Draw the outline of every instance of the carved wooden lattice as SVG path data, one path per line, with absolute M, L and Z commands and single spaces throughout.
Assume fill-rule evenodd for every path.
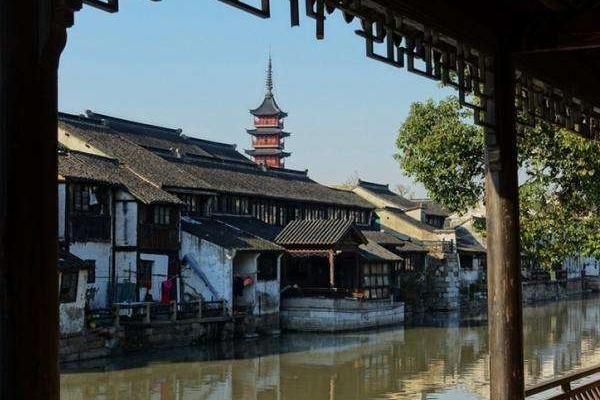
M 482 51 L 401 14 L 372 0 L 305 0 L 306 15 L 316 21 L 316 39 L 323 39 L 325 34 L 325 22 L 328 16 L 339 10 L 347 24 L 359 19 L 360 28 L 354 32 L 365 40 L 367 56 L 398 68 L 405 68 L 410 72 L 441 82 L 456 89 L 462 105 L 473 110 L 475 123 L 482 126 L 493 127 L 493 115 L 485 115 L 493 88 L 485 82 L 493 82 L 492 56 Z M 588 138 L 600 139 L 600 108 L 575 97 L 564 91 L 529 77 L 524 71 L 515 71 L 517 107 L 528 117 L 531 124 L 541 120 L 572 130 Z M 218 0 L 267 19 L 270 14 L 269 0 L 261 0 L 261 9 L 250 5 L 241 0 Z M 289 0 L 292 27 L 299 24 L 299 0 Z

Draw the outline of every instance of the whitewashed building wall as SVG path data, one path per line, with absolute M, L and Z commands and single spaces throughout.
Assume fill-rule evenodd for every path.
M 257 269 L 257 260 L 260 253 L 238 253 L 235 257 L 233 271 L 234 276 L 240 276 L 244 278 L 248 277 L 252 278 L 254 283 L 250 285 L 244 286 L 243 292 L 243 296 L 238 297 L 233 299 L 234 303 L 240 305 L 256 307 L 257 305 L 256 291 Z
M 103 308 L 108 307 L 108 292 L 110 284 L 112 257 L 112 244 L 109 242 L 76 242 L 70 244 L 69 249 L 70 252 L 83 260 L 93 260 L 95 263 L 95 282 L 87 285 L 88 289 L 96 292 L 90 302 L 91 308 Z
M 164 281 L 167 280 L 168 276 L 169 256 L 165 255 L 140 253 L 140 260 L 152 261 L 152 285 L 150 292 L 154 301 L 159 301 L 161 297 L 161 286 Z M 139 296 L 140 300 L 143 300 L 148 290 L 145 288 L 139 288 Z
M 227 302 L 228 307 L 231 311 L 233 296 L 233 261 L 234 253 L 213 243 L 201 239 L 196 236 L 186 232 L 182 232 L 181 237 L 181 248 L 180 252 L 181 258 L 187 256 L 195 259 L 200 268 L 216 291 L 220 294 L 221 298 Z M 190 267 L 184 269 L 182 276 L 184 289 L 184 293 L 193 294 L 194 291 L 201 293 L 205 300 L 211 300 L 213 296 Z
M 63 182 L 58 184 L 58 236 L 59 240 L 65 240 L 66 213 L 66 184 Z
M 258 280 L 256 283 L 256 296 L 257 300 L 254 309 L 254 315 L 263 315 L 267 314 L 278 313 L 280 308 L 280 294 L 281 286 L 280 288 L 281 276 L 281 256 L 278 256 L 277 263 L 277 276 L 275 280 Z
M 59 320 L 60 334 L 65 335 L 74 334 L 82 332 L 85 328 L 85 297 L 87 285 L 88 270 L 78 270 L 77 294 L 74 302 L 63 303 L 61 302 L 59 306 Z M 61 277 L 61 273 L 59 273 L 59 287 L 60 289 Z
M 118 246 L 137 246 L 137 233 L 138 211 L 138 205 L 134 198 L 129 194 L 120 190 L 115 197 L 115 244 Z

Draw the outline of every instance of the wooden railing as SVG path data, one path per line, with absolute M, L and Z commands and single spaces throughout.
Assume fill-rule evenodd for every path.
M 179 238 L 177 226 L 172 226 L 170 225 L 164 226 L 153 224 L 140 224 L 140 247 L 144 249 L 169 250 L 178 250 Z
M 200 301 L 181 303 L 173 301 L 168 304 L 150 302 L 136 303 L 118 303 L 113 305 L 112 310 L 112 325 L 116 327 L 129 323 L 150 323 L 154 321 L 171 321 L 225 317 L 229 316 L 225 300 L 211 301 Z
M 78 215 L 70 215 L 70 241 L 80 242 L 97 240 L 102 241 L 109 241 L 111 237 L 111 219 L 109 215 L 89 215 L 82 214 Z
M 525 393 L 526 398 L 530 398 L 537 395 L 547 392 L 550 397 L 542 397 L 546 400 L 600 400 L 600 376 L 592 378 L 593 375 L 600 374 L 600 366 L 583 369 L 562 377 L 553 381 L 539 384 L 528 388 Z M 583 380 L 578 387 L 573 388 L 573 381 Z

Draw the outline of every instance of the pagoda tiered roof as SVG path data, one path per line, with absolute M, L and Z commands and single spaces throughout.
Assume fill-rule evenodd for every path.
M 256 149 L 246 150 L 245 152 L 249 155 L 254 157 L 255 156 L 271 156 L 276 155 L 280 157 L 287 157 L 291 155 L 291 153 L 283 151 L 283 150 L 276 148 L 258 148 Z
M 285 131 L 281 128 L 277 127 L 257 127 L 259 128 L 254 128 L 248 129 L 246 130 L 248 134 L 255 136 L 266 135 L 273 135 L 278 134 L 278 135 L 283 138 L 288 137 L 292 134 L 289 132 Z
M 277 116 L 279 118 L 285 118 L 288 114 L 280 109 L 274 97 L 273 93 L 267 92 L 263 101 L 259 107 L 255 109 L 251 109 L 250 113 L 255 116 L 258 117 Z

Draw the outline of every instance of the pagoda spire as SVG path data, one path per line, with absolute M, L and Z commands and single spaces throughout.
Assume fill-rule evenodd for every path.
M 272 60 L 270 52 L 269 51 L 268 64 L 266 80 L 266 92 L 267 96 L 271 96 L 274 94 L 272 93 L 273 87 L 273 75 L 272 64 Z

